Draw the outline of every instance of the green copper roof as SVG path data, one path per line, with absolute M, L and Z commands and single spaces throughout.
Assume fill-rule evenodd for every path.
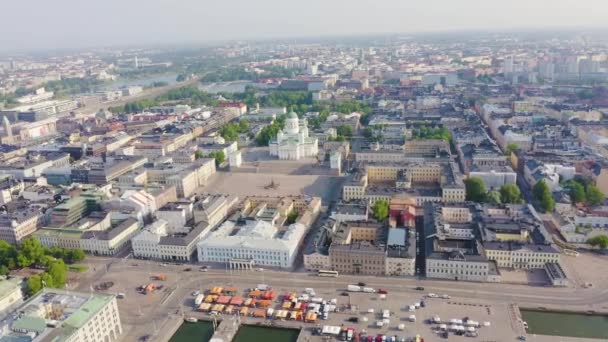
M 107 302 L 113 298 L 110 296 L 105 296 L 93 295 L 92 297 L 67 319 L 64 321 L 63 327 L 70 326 L 68 327 L 80 328 L 93 316 L 106 305 Z

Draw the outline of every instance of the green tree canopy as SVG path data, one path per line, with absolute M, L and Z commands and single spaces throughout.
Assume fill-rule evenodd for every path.
M 48 285 L 59 288 L 63 288 L 66 282 L 67 278 L 67 268 L 63 260 L 59 259 L 50 264 L 48 271 L 48 273 L 52 279 L 53 285 Z
M 0 276 L 4 276 L 9 274 L 9 269 L 8 267 L 4 265 L 0 265 Z
M 349 137 L 353 135 L 353 130 L 351 126 L 347 125 L 341 125 L 336 128 L 337 134 L 337 135 L 347 137 Z
M 45 272 L 40 275 L 43 287 L 53 287 L 60 288 L 57 286 L 55 286 L 55 284 L 54 280 L 50 274 L 46 272 Z
M 574 181 L 569 183 L 568 183 L 567 187 L 569 190 L 569 194 L 571 199 L 573 203 L 578 203 L 585 202 L 586 200 L 586 193 L 585 188 L 581 183 Z
M 14 269 L 17 265 L 17 257 L 18 253 L 16 247 L 6 242 L 7 241 L 0 240 L 0 265 L 5 266 L 10 269 Z
M 495 204 L 501 204 L 502 202 L 501 194 L 500 192 L 496 190 L 491 190 L 493 191 L 489 191 L 486 195 L 486 200 L 488 203 Z
M 546 183 L 544 179 L 542 179 L 536 183 L 533 188 L 533 193 L 535 198 L 539 201 L 541 209 L 546 212 L 551 212 L 554 210 L 555 202 L 551 191 Z
M 375 219 L 379 221 L 383 221 L 388 217 L 389 211 L 389 203 L 385 200 L 379 200 L 374 203 L 374 204 L 372 208 L 373 214 Z
M 262 129 L 256 138 L 256 142 L 261 146 L 267 146 L 271 140 L 276 138 L 277 133 L 284 127 L 285 116 L 283 115 L 279 117 L 275 121 L 268 125 L 263 128 Z
M 599 235 L 594 237 L 587 240 L 587 243 L 592 246 L 600 249 L 604 249 L 608 248 L 608 235 Z
M 509 143 L 506 148 L 505 153 L 508 157 L 509 156 L 514 152 L 521 149 L 520 148 L 519 145 L 518 145 L 514 143 Z
M 40 262 L 45 253 L 45 249 L 38 239 L 32 237 L 22 240 L 20 248 L 20 253 L 22 257 L 19 262 L 21 267 L 27 267 L 32 264 Z
M 78 248 L 76 249 L 70 249 L 69 248 L 66 262 L 69 263 L 79 262 L 84 260 L 86 256 L 83 250 Z
M 238 124 L 228 124 L 221 127 L 219 132 L 220 134 L 225 140 L 230 141 L 236 141 L 238 138 L 238 133 L 239 135 L 238 128 Z
M 208 157 L 210 158 L 214 158 L 217 166 L 221 165 L 225 160 L 225 154 L 224 152 L 220 150 L 221 151 L 216 151 L 209 154 Z
M 472 177 L 465 180 L 466 195 L 466 199 L 470 201 L 479 202 L 484 202 L 486 194 L 486 188 L 483 179 L 475 177 Z
M 37 293 L 42 290 L 42 281 L 41 276 L 37 275 L 33 275 L 28 278 L 25 291 L 28 296 L 31 296 Z
M 241 133 L 245 133 L 249 131 L 250 129 L 250 127 L 249 120 L 245 119 L 241 119 L 239 122 L 239 132 Z
M 450 141 L 451 137 L 451 133 L 449 131 L 446 127 L 428 127 L 425 125 L 420 125 L 417 129 L 412 130 L 412 139 L 441 139 L 446 141 Z
M 591 184 L 587 186 L 586 193 L 586 200 L 589 205 L 597 205 L 601 204 L 604 200 L 605 197 L 603 193 L 597 187 L 597 186 Z
M 518 186 L 514 184 L 504 184 L 500 189 L 500 194 L 502 202 L 503 203 L 510 203 L 514 204 L 522 202 L 521 201 L 521 192 Z
M 286 222 L 287 226 L 288 225 L 295 223 L 297 218 L 299 214 L 298 211 L 294 210 L 293 210 L 288 214 Z
M 47 248 L 41 245 L 37 239 L 33 238 L 28 238 L 23 240 L 20 246 L 16 247 L 0 240 L 0 269 L 5 270 L 12 270 L 19 267 L 28 267 L 35 264 L 36 265 L 50 270 L 51 266 L 59 261 L 65 266 L 65 262 L 72 263 L 84 260 L 85 256 L 84 252 L 80 249 L 70 249 L 58 247 Z

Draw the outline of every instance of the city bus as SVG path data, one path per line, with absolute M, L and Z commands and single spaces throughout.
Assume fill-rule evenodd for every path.
M 338 273 L 337 271 L 325 270 L 318 270 L 318 276 L 323 277 L 338 277 Z

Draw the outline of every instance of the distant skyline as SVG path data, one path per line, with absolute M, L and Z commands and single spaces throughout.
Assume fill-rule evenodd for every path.
M 25 1 L 5 0 L 2 9 L 3 15 L 0 24 L 0 51 L 39 50 L 124 45 L 139 45 L 192 44 L 223 40 L 329 36 L 368 34 L 412 33 L 474 30 L 498 31 L 528 29 L 608 28 L 608 0 L 432 0 L 422 1 L 400 0 L 234 0 L 220 1 L 198 0 L 59 0 L 47 1 L 41 0 Z

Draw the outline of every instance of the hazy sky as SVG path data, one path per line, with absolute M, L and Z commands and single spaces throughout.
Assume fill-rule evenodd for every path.
M 0 33 L 0 50 L 35 49 L 134 44 L 202 42 L 212 40 L 357 34 L 368 33 L 411 33 L 427 31 L 468 30 L 472 29 L 495 30 L 530 28 L 587 27 L 608 27 L 608 0 L 1 0 Z

